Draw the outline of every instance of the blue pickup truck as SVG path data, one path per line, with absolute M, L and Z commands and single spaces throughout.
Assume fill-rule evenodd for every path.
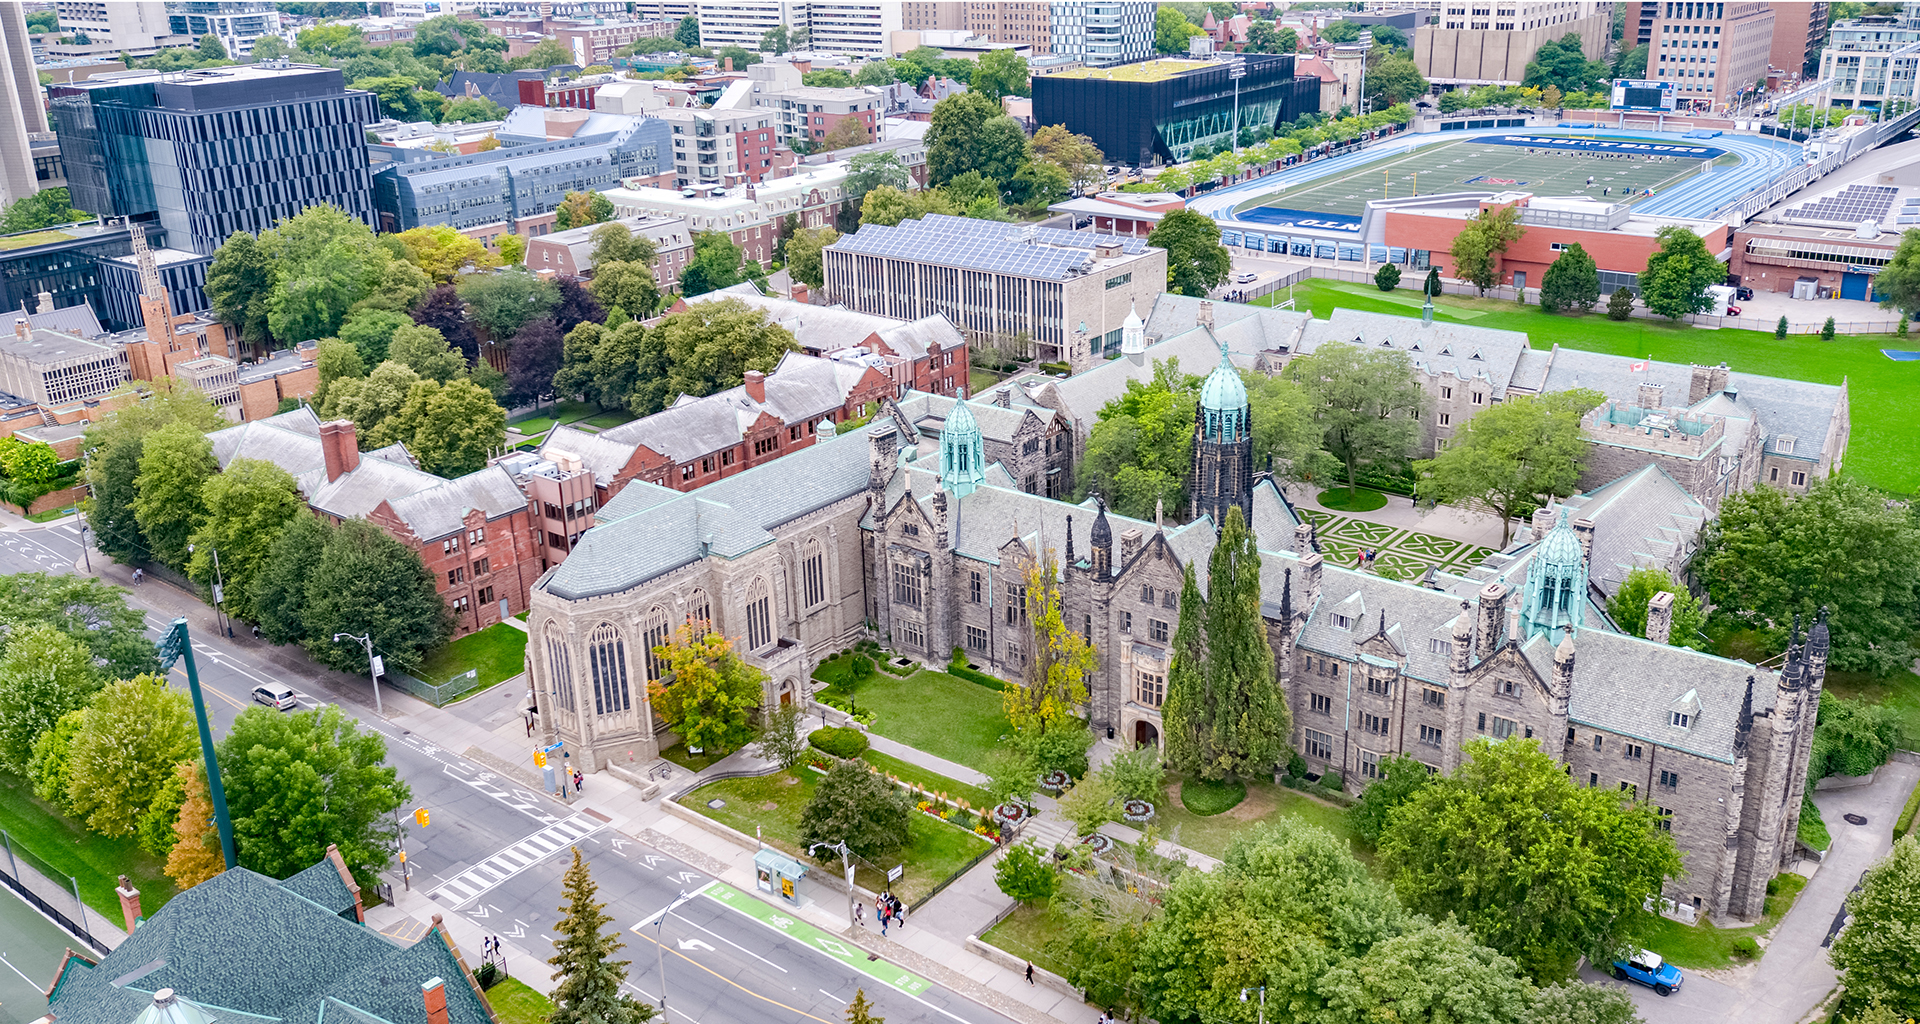
M 1668 996 L 1681 987 L 1683 980 L 1682 972 L 1672 964 L 1665 963 L 1659 954 L 1643 949 L 1627 960 L 1615 961 L 1613 965 L 1613 975 L 1618 980 L 1636 982 L 1650 987 L 1661 996 Z

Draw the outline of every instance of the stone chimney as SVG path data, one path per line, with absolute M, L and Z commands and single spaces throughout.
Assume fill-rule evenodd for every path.
M 1143 540 L 1143 534 L 1138 527 L 1126 530 L 1121 537 L 1121 567 L 1126 566 L 1139 551 Z
M 1212 300 L 1204 299 L 1199 301 L 1196 319 L 1197 324 L 1212 330 L 1215 325 L 1214 314 L 1214 306 Z
M 1313 528 L 1310 524 L 1303 522 L 1296 526 L 1294 533 L 1294 553 L 1303 559 L 1312 552 Z
M 1583 561 L 1591 564 L 1592 550 L 1596 527 L 1592 519 L 1584 517 L 1574 520 L 1573 529 L 1581 545 Z
M 870 449 L 870 489 L 877 492 L 883 489 L 890 478 L 897 458 L 896 427 L 889 418 L 888 422 L 870 427 L 867 433 Z
M 1487 583 L 1478 595 L 1479 613 L 1477 628 L 1476 660 L 1482 660 L 1494 653 L 1507 634 L 1506 608 L 1509 591 L 1505 583 L 1495 580 Z
M 421 984 L 421 989 L 425 1011 L 429 1024 L 449 1024 L 450 1019 L 447 1004 L 444 981 L 439 977 L 434 977 Z
M 752 370 L 746 370 L 744 376 L 744 389 L 750 399 L 757 403 L 766 403 L 765 374 L 760 371 Z
M 1675 599 L 1674 593 L 1664 591 L 1654 595 L 1649 603 L 1645 627 L 1646 638 L 1658 644 L 1666 644 L 1670 642 L 1672 623 L 1672 609 Z
M 731 56 L 724 57 L 724 71 L 731 73 L 734 69 L 733 64 L 733 60 Z
M 1002 408 L 1010 408 L 1012 387 L 1000 387 L 995 390 L 993 396 L 993 404 Z
M 1544 539 L 1554 526 L 1556 515 L 1553 505 L 1549 504 L 1534 511 L 1531 521 L 1532 535 L 1533 541 L 1537 542 Z
M 1304 556 L 1301 560 L 1301 592 L 1298 607 L 1310 615 L 1318 600 L 1322 585 L 1324 562 L 1324 556 L 1316 551 Z
M 1663 385 L 1653 383 L 1641 382 L 1638 387 L 1638 405 L 1644 409 L 1655 410 L 1664 408 Z
M 1729 368 L 1724 364 L 1712 367 L 1695 364 L 1691 366 L 1689 393 L 1689 405 L 1694 404 L 1711 395 L 1726 390 L 1729 384 Z
M 321 441 L 328 483 L 356 470 L 360 460 L 357 445 L 357 430 L 352 420 L 336 420 L 321 424 Z
M 55 310 L 52 294 L 48 291 L 44 291 L 37 292 L 37 306 L 35 312 L 42 314 L 49 313 Z
M 126 930 L 129 934 L 133 933 L 142 915 L 139 890 L 133 888 L 128 876 L 121 874 L 119 878 L 116 890 L 125 923 Z

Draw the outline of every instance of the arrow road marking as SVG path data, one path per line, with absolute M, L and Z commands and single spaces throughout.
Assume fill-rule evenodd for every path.
M 515 928 L 504 934 L 511 938 L 521 938 L 525 936 L 527 927 L 526 923 L 515 919 Z
M 716 951 L 714 947 L 700 939 L 682 939 L 677 942 L 679 950 L 699 950 Z
M 682 871 L 671 877 L 682 884 L 687 884 L 697 880 L 705 876 L 689 871 Z
M 477 905 L 472 909 L 465 911 L 466 914 L 477 919 L 487 919 L 490 915 L 486 906 L 482 905 Z

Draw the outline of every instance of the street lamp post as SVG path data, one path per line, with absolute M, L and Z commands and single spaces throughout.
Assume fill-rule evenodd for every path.
M 205 703 L 199 682 L 186 619 L 181 617 L 175 619 L 156 645 L 156 653 L 163 676 L 179 660 L 184 658 L 188 683 L 197 721 L 209 792 L 226 868 L 237 867 L 237 855 L 232 825 L 213 744 Z
M 816 850 L 822 848 L 837 850 L 842 856 L 848 896 L 848 920 L 850 929 L 855 926 L 854 903 L 854 870 L 851 851 L 843 840 L 835 843 L 814 843 L 807 849 L 810 856 Z
M 336 633 L 332 638 L 334 642 L 339 642 L 345 638 L 361 642 L 369 661 L 369 668 L 376 705 L 376 714 L 384 717 L 378 682 L 380 664 L 373 652 L 373 645 L 369 635 L 357 635 L 346 633 Z
M 1264 1024 L 1264 1007 L 1266 1000 L 1266 986 L 1258 986 L 1259 998 L 1259 1003 L 1258 1016 L 1259 1024 Z M 1248 992 L 1253 989 L 1243 988 L 1240 993 L 1240 998 L 1243 1003 L 1248 1001 Z
M 1229 77 L 1234 82 L 1234 104 L 1232 150 L 1236 155 L 1240 148 L 1239 140 L 1240 124 L 1239 109 L 1240 83 L 1246 74 L 1246 61 L 1244 57 L 1238 57 L 1230 62 L 1228 66 Z
M 664 1018 L 667 1005 L 667 980 L 664 968 L 662 929 L 665 917 L 680 906 L 694 898 L 698 894 L 682 891 L 677 898 L 660 911 L 659 915 L 652 921 L 656 928 L 656 952 L 657 968 L 660 974 L 660 993 L 659 1008 Z

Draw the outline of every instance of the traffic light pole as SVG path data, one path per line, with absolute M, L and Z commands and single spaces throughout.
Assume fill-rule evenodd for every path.
M 186 617 L 176 618 L 155 647 L 163 674 L 183 658 L 199 733 L 209 792 L 226 869 L 237 867 L 237 856 L 232 824 L 216 757 L 205 702 L 197 674 Z

